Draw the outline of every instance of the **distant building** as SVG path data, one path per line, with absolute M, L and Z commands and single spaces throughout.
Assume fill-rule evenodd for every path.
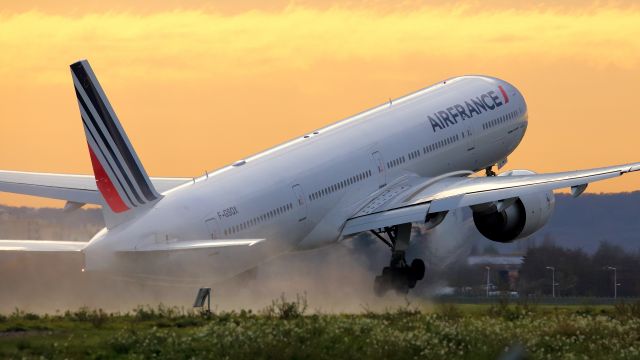
M 505 284 L 509 288 L 504 290 L 516 291 L 520 268 L 521 268 L 524 262 L 524 255 L 505 255 L 497 254 L 495 255 L 475 255 L 467 257 L 467 264 L 473 267 L 484 268 L 488 267 L 492 273 L 497 274 L 497 279 L 495 279 L 491 282 L 496 282 L 499 284 Z
M 491 266 L 502 267 L 510 269 L 519 269 L 522 265 L 524 261 L 524 255 L 505 255 L 497 254 L 495 255 L 472 255 L 467 258 L 467 264 L 471 266 Z

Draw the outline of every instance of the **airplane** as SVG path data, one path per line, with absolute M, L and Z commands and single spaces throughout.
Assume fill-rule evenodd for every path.
M 505 243 L 528 237 L 546 225 L 554 209 L 554 190 L 568 187 L 575 198 L 584 192 L 588 184 L 640 170 L 640 163 L 540 175 L 528 170 L 512 170 L 497 174 L 492 168 L 501 168 L 524 137 L 528 124 L 528 107 L 521 92 L 508 82 L 489 76 L 462 76 L 449 79 L 299 137 L 196 178 L 165 178 L 149 177 L 87 60 L 80 60 L 70 67 L 94 175 L 73 175 L 0 171 L 0 191 L 65 200 L 65 210 L 72 211 L 90 203 L 101 207 L 106 226 L 87 242 L 24 240 L 1 240 L 0 251 L 20 252 L 63 253 L 84 258 L 81 271 L 106 273 L 148 281 L 160 279 L 176 281 L 205 278 L 217 282 L 242 274 L 279 255 L 336 244 L 359 233 L 370 232 L 390 249 L 390 262 L 373 281 L 375 293 L 381 296 L 389 291 L 406 293 L 425 277 L 425 262 L 421 258 L 407 259 L 406 252 L 411 243 L 412 228 L 416 223 L 427 229 L 437 229 L 449 220 L 448 235 L 455 236 L 461 210 L 472 211 L 473 225 L 488 240 Z

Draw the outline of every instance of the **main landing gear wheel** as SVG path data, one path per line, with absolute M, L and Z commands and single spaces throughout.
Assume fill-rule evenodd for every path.
M 425 265 L 423 260 L 419 259 L 414 259 L 409 266 L 405 258 L 405 252 L 408 247 L 412 224 L 408 223 L 382 229 L 378 231 L 371 231 L 390 248 L 392 253 L 391 258 L 390 265 L 383 268 L 381 275 L 377 276 L 374 281 L 374 291 L 377 296 L 383 296 L 388 291 L 392 290 L 400 294 L 407 294 L 409 290 L 415 287 L 418 281 L 424 279 L 425 271 Z M 386 234 L 390 240 L 385 239 L 381 234 Z

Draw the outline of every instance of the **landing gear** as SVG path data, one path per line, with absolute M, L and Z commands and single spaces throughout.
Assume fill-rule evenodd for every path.
M 423 260 L 419 259 L 414 259 L 408 266 L 405 256 L 405 252 L 408 247 L 411 233 L 411 223 L 407 223 L 372 231 L 371 232 L 392 250 L 390 265 L 383 268 L 382 274 L 376 277 L 374 283 L 374 292 L 379 296 L 383 296 L 388 290 L 393 290 L 401 294 L 406 294 L 411 289 L 415 287 L 417 282 L 423 279 L 425 274 L 425 265 Z M 387 235 L 388 239 L 384 239 L 383 235 Z
M 497 175 L 492 169 L 493 165 L 486 168 L 485 169 L 485 173 L 487 177 L 492 177 Z

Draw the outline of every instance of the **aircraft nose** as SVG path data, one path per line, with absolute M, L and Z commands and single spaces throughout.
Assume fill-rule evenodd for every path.
M 525 115 L 525 119 L 526 121 L 527 107 L 526 102 L 521 92 L 513 85 L 501 79 L 499 87 L 501 94 L 505 100 L 505 102 L 513 102 L 516 108 L 521 114 Z

